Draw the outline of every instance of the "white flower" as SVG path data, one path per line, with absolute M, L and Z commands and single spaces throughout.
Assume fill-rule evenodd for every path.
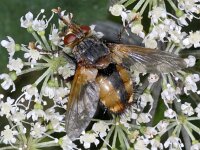
M 14 122 L 18 123 L 24 120 L 25 120 L 26 116 L 26 114 L 25 110 L 21 109 L 14 111 L 12 111 L 12 116 L 11 117 Z
M 148 123 L 150 121 L 151 115 L 148 113 L 143 113 L 139 114 L 139 115 L 136 121 L 138 121 L 136 122 L 140 124 L 141 123 Z
M 176 112 L 170 108 L 168 109 L 164 112 L 164 116 L 171 119 L 175 117 L 176 117 Z
M 154 101 L 151 94 L 147 93 L 143 93 L 140 97 L 141 103 L 140 101 L 140 106 L 143 108 L 146 106 L 148 102 L 149 102 L 152 107 Z
M 181 109 L 183 113 L 189 116 L 193 115 L 194 113 L 194 109 L 192 107 L 190 103 L 185 102 L 185 103 L 181 105 Z
M 56 28 L 54 24 L 53 27 L 51 34 L 49 35 L 49 39 L 54 45 L 59 46 L 57 45 L 62 45 L 63 43 L 61 40 L 60 36 L 59 35 L 59 30 L 57 29 Z
M 92 129 L 95 133 L 100 134 L 98 135 L 102 138 L 106 136 L 107 135 L 106 131 L 110 129 L 109 128 L 108 124 L 103 121 L 98 121 L 100 122 L 95 123 L 92 128 Z
M 193 144 L 190 149 L 191 150 L 200 150 L 200 143 L 195 143 L 197 144 Z
M 170 86 L 166 86 L 168 87 L 162 91 L 161 95 L 162 99 L 168 103 L 172 103 L 172 102 L 176 97 L 176 92 L 175 88 L 171 86 L 168 84 Z
M 147 48 L 156 49 L 157 47 L 157 43 L 155 39 L 147 38 L 146 37 L 143 41 L 144 44 L 145 42 L 145 47 Z
M 152 22 L 157 24 L 159 20 L 159 19 L 163 19 L 167 17 L 167 13 L 165 8 L 159 7 L 154 7 L 152 11 L 149 12 L 149 18 L 151 18 Z
M 80 143 L 83 144 L 84 148 L 88 149 L 89 148 L 90 148 L 91 143 L 93 143 L 97 146 L 99 144 L 99 140 L 97 139 L 98 135 L 95 133 L 86 133 L 80 136 Z
M 58 73 L 63 76 L 64 79 L 66 79 L 71 76 L 74 75 L 75 70 L 75 66 L 72 64 L 69 63 L 64 66 L 60 66 L 58 69 Z
M 48 25 L 48 23 L 43 20 L 39 20 L 35 19 L 32 24 L 33 31 L 34 30 L 38 32 L 44 31 L 47 27 Z
M 6 48 L 11 58 L 14 54 L 15 52 L 15 41 L 13 40 L 14 39 L 9 36 L 7 36 L 8 40 L 7 42 L 7 40 L 3 40 L 1 41 L 1 45 Z
M 197 88 L 196 81 L 197 83 L 200 79 L 198 74 L 192 74 L 188 75 L 185 79 L 185 83 L 184 92 L 188 95 L 189 95 L 188 91 L 197 92 Z
M 70 150 L 77 149 L 77 147 L 66 134 L 65 136 L 58 140 L 61 141 L 59 143 L 63 150 Z
M 61 126 L 61 124 L 65 116 L 63 115 L 61 115 L 57 112 L 55 112 L 55 108 L 52 107 L 48 109 L 45 111 L 46 116 L 46 120 L 49 121 L 50 121 L 51 125 L 51 126 L 55 132 L 64 132 L 65 130 L 63 126 Z
M 31 127 L 31 131 L 30 134 L 35 138 L 41 138 L 45 132 L 46 130 L 45 126 L 42 126 L 41 123 L 38 122 L 36 123 Z
M 8 90 L 10 87 L 11 85 L 12 87 L 12 91 L 11 92 L 15 91 L 15 85 L 11 77 L 7 74 L 1 74 L 0 77 L 0 79 L 3 79 L 4 81 L 5 82 L 1 83 L 1 85 L 4 90 Z
M 190 36 L 189 34 L 188 37 L 183 40 L 183 44 L 188 48 L 192 46 L 193 45 L 196 49 L 196 47 L 200 47 L 200 31 L 195 31 L 197 32 L 190 32 Z
M 152 74 L 151 72 L 148 77 L 149 84 L 150 83 L 154 83 L 158 81 L 159 80 L 159 76 L 156 74 Z
M 188 68 L 189 67 L 193 67 L 194 66 L 196 62 L 196 58 L 194 56 L 190 55 L 189 54 L 188 58 L 185 58 L 184 60 L 186 63 Z
M 28 12 L 25 16 L 25 20 L 23 16 L 22 16 L 20 20 L 21 24 L 21 27 L 26 28 L 28 28 L 32 26 L 33 20 L 33 14 L 30 12 Z
M 19 58 L 15 59 L 11 59 L 9 60 L 9 64 L 7 66 L 9 70 L 10 71 L 11 71 L 15 70 L 17 74 L 21 73 L 21 69 L 23 68 L 23 63 L 21 59 Z
M 165 121 L 161 121 L 156 125 L 156 129 L 157 128 L 159 132 L 163 133 L 166 132 L 167 128 L 169 124 L 169 123 Z
M 70 91 L 69 88 L 65 87 L 60 87 L 56 89 L 55 92 L 54 100 L 60 103 L 64 103 L 63 98 L 64 98 L 68 95 Z
M 13 102 L 14 104 L 14 99 L 12 99 L 9 97 L 7 97 L 7 101 L 5 102 L 1 101 L 0 104 L 0 116 L 6 115 L 7 118 L 11 116 L 11 112 L 14 112 L 16 108 L 14 107 Z
M 44 111 L 40 109 L 36 109 L 38 108 L 32 110 L 27 113 L 27 118 L 28 120 L 31 116 L 33 121 L 39 120 L 37 119 L 40 117 L 45 120 L 46 119 L 46 115 Z
M 139 137 L 138 139 L 137 137 L 136 143 L 134 145 L 134 150 L 149 150 L 149 148 L 147 148 L 148 144 L 149 144 L 149 140 L 148 139 L 143 137 Z
M 65 128 L 63 127 L 62 122 L 64 118 L 64 116 L 59 114 L 60 113 L 56 113 L 55 115 L 50 118 L 52 129 L 53 127 L 54 132 L 65 132 Z
M 49 85 L 45 86 L 45 87 L 43 91 L 43 95 L 46 96 L 48 96 L 51 100 L 55 95 L 56 88 L 55 87 L 47 86 Z
M 155 128 L 153 127 L 147 127 L 145 133 L 144 132 L 145 137 L 149 138 L 153 138 L 156 134 L 157 136 L 157 132 Z
M 150 141 L 151 145 L 151 150 L 158 150 L 158 149 L 162 150 L 163 148 L 163 144 L 159 141 L 161 140 L 155 139 L 153 139 Z
M 200 118 L 200 102 L 195 109 L 195 113 L 196 112 L 198 117 Z
M 112 6 L 109 8 L 109 12 L 110 11 L 112 15 L 116 16 L 120 16 L 125 8 L 124 6 L 119 4 L 116 4 Z
M 171 138 L 170 136 L 164 144 L 164 147 L 167 148 L 169 147 L 169 149 L 175 148 L 176 149 L 182 149 L 182 147 L 184 147 L 183 143 L 182 143 L 180 138 L 173 136 L 171 136 Z
M 36 100 L 37 98 L 38 100 L 39 96 L 38 90 L 35 86 L 31 85 L 28 85 L 22 88 L 22 93 L 23 91 L 25 95 L 25 99 L 27 100 L 31 100 L 34 95 Z
M 3 128 L 6 129 L 1 132 L 1 136 L 3 140 L 3 143 L 7 144 L 11 143 L 15 143 L 16 141 L 15 135 L 18 135 L 18 132 L 9 128 L 11 127 L 8 125 L 7 125 Z
M 33 63 L 33 64 L 37 62 L 37 60 L 41 59 L 42 55 L 41 56 L 40 52 L 35 49 L 31 49 L 24 54 L 24 58 L 26 58 L 27 60 L 27 57 L 29 62 Z
M 143 25 L 141 24 L 135 24 L 137 25 L 133 24 L 131 27 L 131 32 L 143 38 L 144 38 Z

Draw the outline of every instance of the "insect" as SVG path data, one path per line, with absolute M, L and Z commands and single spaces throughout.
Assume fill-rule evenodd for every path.
M 185 66 L 183 59 L 159 50 L 145 48 L 132 45 L 117 44 L 111 43 L 104 43 L 98 39 L 98 38 L 91 34 L 91 30 L 89 26 L 74 24 L 71 19 L 67 20 L 61 15 L 59 7 L 57 11 L 59 18 L 68 26 L 64 33 L 64 44 L 72 49 L 72 52 L 76 60 L 77 65 L 71 88 L 67 107 L 66 120 L 66 131 L 69 137 L 73 140 L 79 136 L 86 128 L 95 114 L 99 100 L 110 112 L 117 114 L 124 112 L 126 106 L 131 104 L 134 100 L 134 91 L 135 89 L 129 71 L 130 67 L 131 67 L 140 72 L 157 73 L 163 73 L 172 72 L 184 68 Z

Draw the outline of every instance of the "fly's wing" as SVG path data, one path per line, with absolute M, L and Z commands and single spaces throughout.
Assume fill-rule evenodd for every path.
M 99 98 L 99 88 L 95 82 L 94 83 L 97 73 L 97 69 L 91 68 L 82 67 L 78 67 L 75 74 L 72 85 L 68 103 L 66 115 L 66 132 L 69 137 L 71 140 L 75 140 L 76 138 L 80 136 L 81 132 L 85 130 L 88 125 L 93 117 L 96 111 Z
M 186 64 L 183 59 L 169 53 L 162 51 L 159 50 L 146 48 L 132 45 L 114 44 L 107 44 L 110 49 L 112 53 L 112 58 L 115 63 L 120 64 L 125 67 L 129 69 L 131 68 L 134 70 L 136 70 L 141 73 L 167 73 L 186 68 Z

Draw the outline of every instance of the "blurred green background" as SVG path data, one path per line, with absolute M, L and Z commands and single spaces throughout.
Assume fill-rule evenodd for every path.
M 15 41 L 15 42 L 20 44 L 22 43 L 27 44 L 29 41 L 34 40 L 32 36 L 26 31 L 26 29 L 20 27 L 20 20 L 21 16 L 23 16 L 29 11 L 33 13 L 35 18 L 38 13 L 39 13 L 41 9 L 45 9 L 45 15 L 47 16 L 47 20 L 51 14 L 51 9 L 59 6 L 60 7 L 67 12 L 72 12 L 74 15 L 74 19 L 76 23 L 81 24 L 89 24 L 89 25 L 96 21 L 102 20 L 106 20 L 107 19 L 109 14 L 108 11 L 108 0 L 0 0 L 0 41 L 4 39 L 7 39 L 6 36 L 11 36 Z M 1 59 L 0 68 L 0 74 L 4 72 L 7 72 L 6 65 L 8 60 L 7 56 L 8 58 L 7 52 L 5 48 L 0 47 L 0 61 Z

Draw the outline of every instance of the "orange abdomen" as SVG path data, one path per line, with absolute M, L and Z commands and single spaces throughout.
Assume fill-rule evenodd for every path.
M 100 91 L 100 100 L 105 106 L 107 108 L 112 112 L 115 113 L 121 113 L 125 110 L 126 106 L 132 102 L 133 100 L 133 91 L 134 91 L 133 87 L 133 83 L 131 79 L 130 75 L 128 71 L 122 67 L 117 65 L 111 65 L 107 68 L 99 71 L 99 74 L 96 80 L 99 85 Z

